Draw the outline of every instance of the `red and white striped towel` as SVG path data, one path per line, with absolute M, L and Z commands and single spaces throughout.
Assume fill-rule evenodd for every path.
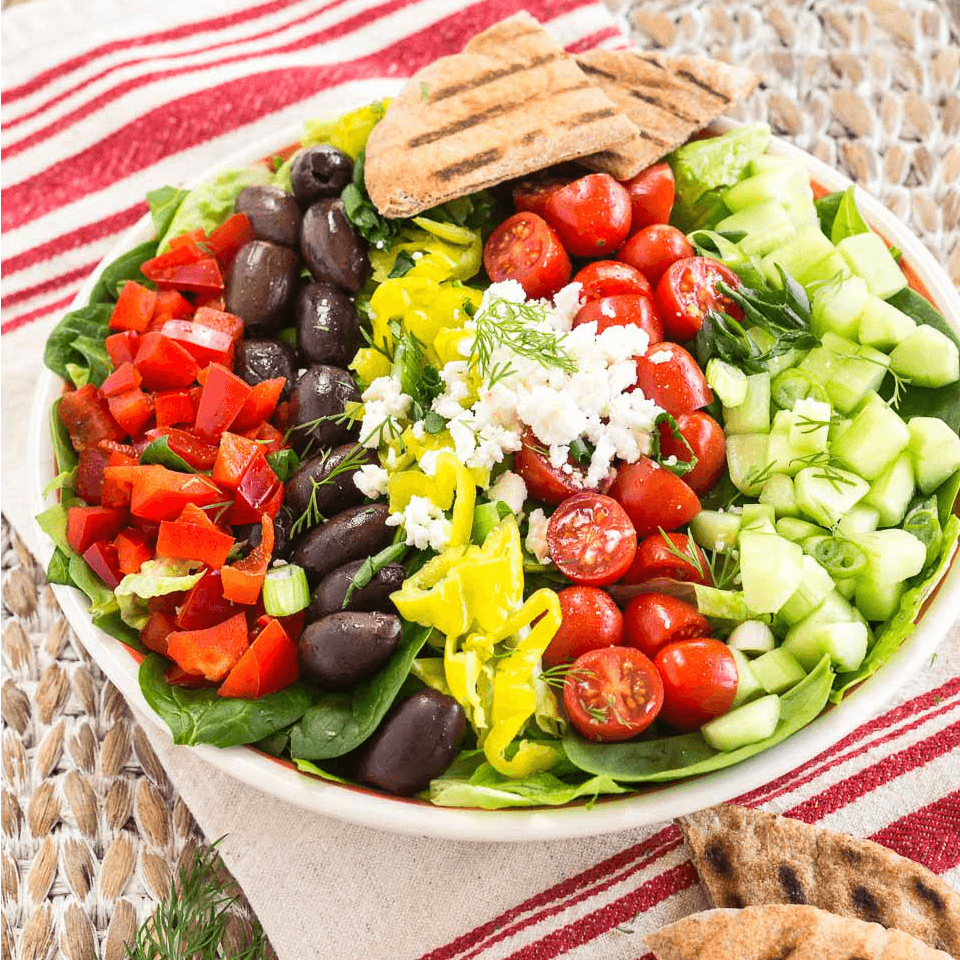
M 27 535 L 29 514 L 20 462 L 43 341 L 83 280 L 120 234 L 145 212 L 144 194 L 158 184 L 183 182 L 254 138 L 334 105 L 377 78 L 405 76 L 439 55 L 457 51 L 471 34 L 518 9 L 509 0 L 268 0 L 169 0 L 162 4 L 110 0 L 37 0 L 3 13 L 2 243 L 3 511 Z M 387 835 L 315 817 L 218 775 L 186 748 L 175 748 L 149 724 L 147 729 L 170 774 L 208 837 L 228 836 L 221 850 L 284 960 L 362 957 L 377 960 L 546 960 L 553 957 L 635 959 L 644 955 L 640 934 L 707 904 L 675 827 L 668 825 L 586 840 L 529 845 L 465 844 Z M 913 680 L 897 703 L 816 759 L 742 800 L 881 841 L 960 884 L 960 636 L 956 629 L 927 670 Z M 623 40 L 603 6 L 581 0 L 533 0 L 525 5 L 573 50 Z

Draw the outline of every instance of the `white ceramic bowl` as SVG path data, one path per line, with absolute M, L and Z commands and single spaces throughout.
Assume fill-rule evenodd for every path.
M 929 658 L 960 610 L 960 563 L 954 562 L 934 600 L 930 603 L 912 636 L 888 663 L 842 702 L 780 745 L 731 768 L 689 780 L 646 787 L 632 795 L 560 808 L 494 811 L 436 807 L 424 801 L 394 798 L 365 789 L 340 785 L 300 774 L 290 766 L 247 747 L 220 749 L 206 745 L 191 748 L 214 767 L 266 793 L 315 812 L 383 830 L 461 840 L 488 841 L 526 841 L 595 835 L 656 823 L 736 797 L 782 775 L 825 750 L 879 710 Z M 53 590 L 70 624 L 101 668 L 142 716 L 167 729 L 143 699 L 138 684 L 138 663 L 124 645 L 91 625 L 86 598 L 76 589 L 56 585 Z M 952 327 L 960 333 L 960 298 L 942 269 L 909 229 L 873 198 L 858 191 L 858 205 L 867 222 L 898 247 Z M 38 382 L 32 418 L 29 482 L 35 514 L 54 501 L 41 493 L 54 472 L 53 454 L 47 427 L 48 410 L 62 389 L 62 380 L 46 370 Z M 199 184 L 224 169 L 246 166 L 299 140 L 300 127 L 280 131 L 240 151 L 195 179 Z M 770 151 L 803 159 L 815 180 L 830 190 L 845 189 L 851 182 L 811 156 L 782 141 L 774 140 Z M 104 264 L 154 235 L 149 217 L 142 218 L 104 260 Z M 386 83 L 330 110 L 333 116 L 395 91 L 397 83 Z M 38 526 L 35 530 L 40 559 L 47 564 L 54 548 Z M 77 295 L 73 308 L 85 304 L 100 272 L 99 268 Z M 718 133 L 735 125 L 724 120 L 716 125 Z

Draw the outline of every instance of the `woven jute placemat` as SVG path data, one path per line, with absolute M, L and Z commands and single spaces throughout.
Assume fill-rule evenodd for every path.
M 3 602 L 2 769 L 2 916 L 0 920 L 0 960 L 122 958 L 132 933 L 166 891 L 178 865 L 189 860 L 201 836 L 120 695 L 91 661 L 62 616 L 41 569 L 4 520 L 2 532 Z M 702 53 L 752 67 L 765 82 L 735 114 L 743 120 L 767 120 L 776 132 L 846 173 L 912 226 L 958 284 L 960 273 L 960 4 L 929 0 L 868 0 L 864 2 L 704 2 L 700 0 L 641 0 L 625 5 L 609 0 L 639 46 L 681 53 Z

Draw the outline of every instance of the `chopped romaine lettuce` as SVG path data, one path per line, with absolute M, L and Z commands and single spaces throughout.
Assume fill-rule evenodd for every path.
M 146 601 L 150 598 L 190 589 L 203 575 L 203 571 L 191 572 L 199 565 L 194 561 L 164 558 L 144 562 L 138 573 L 126 575 L 114 591 L 120 607 L 121 617 L 126 624 L 139 630 L 145 625 L 149 617 L 149 610 Z

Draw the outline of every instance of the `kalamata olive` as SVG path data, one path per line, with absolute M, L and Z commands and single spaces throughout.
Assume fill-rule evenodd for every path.
M 294 195 L 299 203 L 305 207 L 322 198 L 338 196 L 351 180 L 353 172 L 353 162 L 348 155 L 330 145 L 319 145 L 301 151 L 295 158 L 291 166 L 291 183 Z
M 431 688 L 414 694 L 394 706 L 360 752 L 356 774 L 358 781 L 398 795 L 412 795 L 426 788 L 430 781 L 444 772 L 459 752 L 466 729 L 466 719 L 463 709 L 455 699 Z
M 390 594 L 401 587 L 405 578 L 404 568 L 399 564 L 389 564 L 378 571 L 367 585 L 354 590 L 346 606 L 344 600 L 354 578 L 366 561 L 358 560 L 344 565 L 325 576 L 312 595 L 311 602 L 306 614 L 307 621 L 311 622 L 340 610 L 363 611 L 381 611 L 390 612 L 392 605 L 389 599 Z
M 271 242 L 296 249 L 298 245 L 302 215 L 296 199 L 279 187 L 271 185 L 255 185 L 244 188 L 238 196 L 236 203 L 236 211 L 247 215 L 257 239 Z
M 300 245 L 304 261 L 315 280 L 329 282 L 351 292 L 356 292 L 365 280 L 369 264 L 366 243 L 354 230 L 339 199 L 324 199 L 316 202 L 304 214 L 302 223 Z
M 350 508 L 336 515 L 308 533 L 297 542 L 289 559 L 305 569 L 311 587 L 315 587 L 327 574 L 346 563 L 374 555 L 386 547 L 393 539 L 395 528 L 385 525 L 390 510 L 383 503 Z
M 274 543 L 272 554 L 273 559 L 286 559 L 292 547 L 291 528 L 296 518 L 285 504 L 273 519 Z M 238 539 L 246 539 L 250 550 L 254 549 L 261 543 L 262 526 L 259 522 L 236 529 Z
M 237 346 L 234 372 L 252 386 L 266 380 L 284 377 L 287 381 L 280 398 L 287 400 L 297 376 L 298 367 L 295 350 L 288 344 L 278 339 L 244 339 Z
M 315 365 L 306 370 L 296 382 L 290 396 L 289 407 L 290 424 L 296 428 L 291 431 L 292 444 L 298 452 L 331 447 L 341 443 L 357 433 L 357 425 L 345 420 L 339 423 L 337 418 L 344 414 L 346 403 L 360 401 L 360 394 L 350 374 L 344 370 L 330 365 Z
M 288 480 L 285 495 L 285 504 L 292 512 L 295 517 L 304 514 L 312 500 L 316 511 L 323 515 L 329 515 L 363 502 L 364 496 L 354 483 L 354 476 L 362 464 L 378 464 L 377 451 L 365 449 L 358 444 L 346 444 L 329 451 L 325 451 L 303 463 Z M 348 469 L 343 468 L 344 461 L 348 461 Z
M 226 282 L 225 310 L 243 319 L 247 334 L 269 334 L 286 325 L 291 316 L 299 286 L 300 263 L 296 252 L 288 247 L 256 239 L 242 246 L 232 263 Z
M 401 624 L 398 615 L 375 612 L 361 612 L 352 611 L 333 613 L 309 625 L 298 640 L 298 650 L 301 676 L 325 689 L 347 689 L 376 672 L 390 657 L 401 637 Z
M 329 364 L 345 367 L 353 359 L 359 344 L 359 321 L 352 299 L 336 286 L 328 283 L 308 284 L 302 288 L 298 297 L 295 310 L 298 346 L 302 357 L 308 364 Z

